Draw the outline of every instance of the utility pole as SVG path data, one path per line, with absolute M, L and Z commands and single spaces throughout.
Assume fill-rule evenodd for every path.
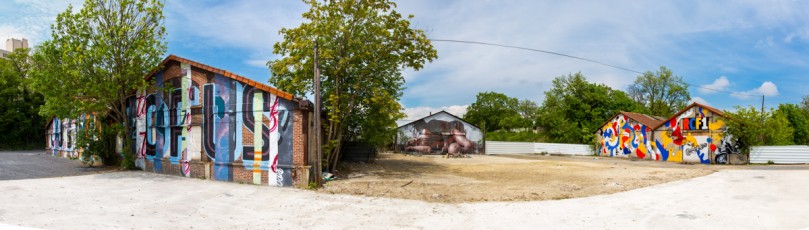
M 763 116 L 764 110 L 764 103 L 765 97 L 766 96 L 762 95 L 761 110 Z
M 765 116 L 764 112 L 764 104 L 765 96 L 763 95 L 762 94 L 761 112 L 761 116 L 760 123 L 763 128 Z M 764 139 L 764 138 L 763 134 L 760 134 L 759 138 L 763 145 Z
M 321 130 L 321 105 L 320 74 L 318 62 L 318 44 L 315 40 L 314 55 L 314 98 L 314 127 L 315 131 L 314 133 L 316 162 L 315 165 L 315 178 L 317 186 L 321 187 L 323 182 L 322 177 L 322 153 Z

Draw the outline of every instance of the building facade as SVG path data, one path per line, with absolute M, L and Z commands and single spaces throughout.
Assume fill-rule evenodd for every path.
M 742 164 L 747 161 L 746 156 L 741 154 L 739 141 L 728 133 L 724 115 L 721 110 L 697 103 L 693 103 L 667 119 L 659 121 L 655 126 L 652 121 L 647 121 L 646 124 L 641 124 L 631 117 L 625 116 L 623 111 L 615 116 L 596 132 L 596 140 L 599 144 L 599 153 L 603 156 L 621 156 L 661 161 L 710 164 Z
M 397 151 L 409 153 L 432 154 L 448 154 L 452 155 L 465 154 L 485 154 L 484 135 L 480 128 L 468 123 L 457 117 L 444 111 L 430 115 L 399 127 L 397 131 L 396 146 Z
M 5 58 L 15 50 L 18 49 L 23 48 L 27 49 L 28 47 L 28 40 L 24 38 L 22 39 L 9 38 L 6 42 L 5 50 L 0 49 L 0 57 Z
M 176 56 L 170 55 L 161 64 L 162 68 L 149 74 L 147 78 L 151 84 L 145 91 L 139 92 L 128 99 L 127 108 L 129 123 L 130 152 L 135 153 L 136 166 L 146 171 L 212 180 L 280 186 L 308 186 L 311 159 L 307 155 L 309 142 L 308 137 L 310 106 L 290 94 L 229 72 Z M 75 130 L 80 127 L 80 119 L 55 119 L 49 127 L 50 151 L 76 152 L 76 147 L 71 145 L 70 136 L 75 140 Z
M 650 115 L 628 112 L 619 112 L 606 122 L 602 126 L 596 133 L 597 152 L 600 156 L 621 157 L 629 157 L 645 159 L 658 159 L 654 152 L 653 133 L 654 127 L 663 122 L 662 118 L 650 116 Z

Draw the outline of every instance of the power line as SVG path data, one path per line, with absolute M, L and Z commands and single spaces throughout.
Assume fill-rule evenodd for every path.
M 449 39 L 430 39 L 431 41 L 446 42 L 457 43 L 474 44 L 517 49 L 543 53 L 560 56 L 581 60 L 613 68 L 635 73 L 640 74 L 644 74 L 643 72 L 627 68 L 614 65 L 591 59 L 556 52 L 532 48 L 501 44 L 485 42 L 472 41 Z M 682 80 L 678 80 L 678 82 L 691 86 L 713 91 L 725 93 L 733 95 L 761 96 L 765 96 L 758 94 L 742 93 L 726 91 L 689 83 Z

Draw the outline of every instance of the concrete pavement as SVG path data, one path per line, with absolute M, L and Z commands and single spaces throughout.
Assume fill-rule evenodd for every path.
M 93 168 L 89 168 L 85 166 L 79 161 L 59 157 L 55 157 L 43 150 L 35 150 L 31 151 L 0 151 L 0 180 L 11 180 L 55 177 L 83 175 L 109 170 L 104 168 L 97 167 Z
M 803 183 L 809 176 L 809 170 L 726 170 L 702 177 L 613 194 L 574 199 L 530 202 L 469 203 L 456 205 L 428 203 L 419 201 L 324 194 L 300 190 L 208 181 L 140 172 L 123 172 L 70 177 L 23 180 L 0 181 L 0 223 L 29 227 L 52 229 L 164 228 L 227 229 L 237 228 L 282 229 L 535 229 L 541 228 L 568 229 L 796 229 L 809 227 L 809 197 L 809 185 Z

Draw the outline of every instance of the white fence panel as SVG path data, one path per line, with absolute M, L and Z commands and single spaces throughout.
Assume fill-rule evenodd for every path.
M 534 149 L 534 143 L 530 142 L 512 142 L 490 141 L 485 141 L 485 150 L 486 154 L 528 154 L 533 153 Z
M 547 143 L 534 143 L 534 153 L 547 153 L 552 154 L 575 155 L 593 155 L 594 153 L 589 145 L 579 144 L 569 144 Z
M 791 146 L 752 146 L 750 153 L 750 163 L 757 163 L 764 164 L 770 161 L 776 164 L 804 164 L 809 163 L 809 146 L 801 145 L 795 145 Z
M 572 155 L 592 155 L 593 153 L 590 146 L 581 144 L 568 144 L 546 143 L 518 142 L 487 141 L 486 141 L 486 154 L 519 154 L 542 153 Z

